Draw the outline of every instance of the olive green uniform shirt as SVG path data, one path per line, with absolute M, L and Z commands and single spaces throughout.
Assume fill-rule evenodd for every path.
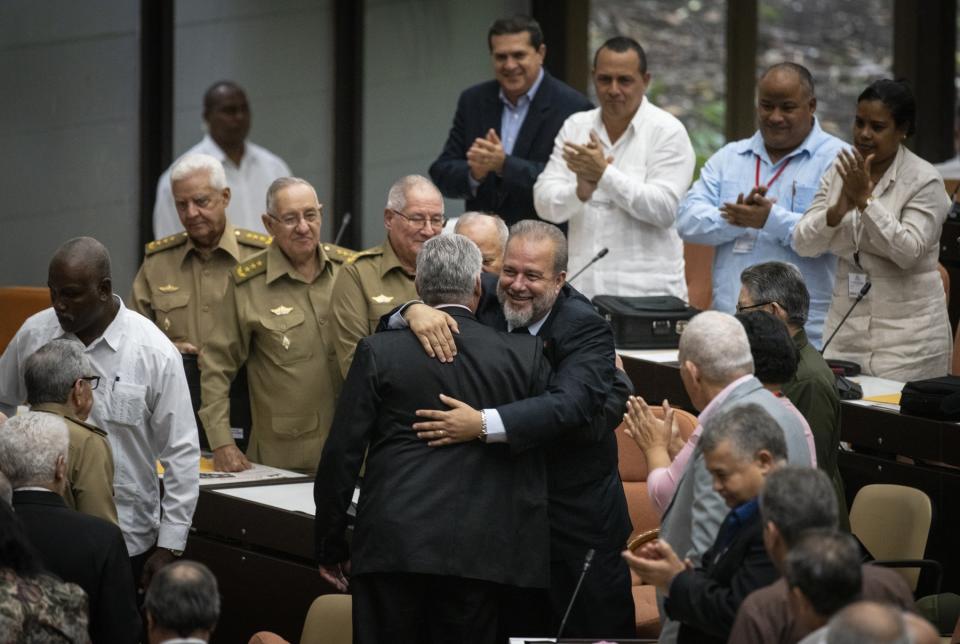
M 801 329 L 793 338 L 798 354 L 798 369 L 793 379 L 782 386 L 782 392 L 806 418 L 814 437 L 818 467 L 823 470 L 831 479 L 837 495 L 840 526 L 849 531 L 849 519 L 843 483 L 838 467 L 841 410 L 839 395 L 836 384 L 836 377 L 820 354 L 809 342 L 805 331 Z
M 382 245 L 357 253 L 340 272 L 333 291 L 333 316 L 335 328 L 335 347 L 341 375 L 345 378 L 351 364 L 356 345 L 360 339 L 374 333 L 381 316 L 403 303 L 417 298 L 414 277 L 404 270 L 389 241 L 385 240 Z
M 214 329 L 217 314 L 231 278 L 231 273 L 237 264 L 267 247 L 272 239 L 268 235 L 235 228 L 228 221 L 217 247 L 205 258 L 185 232 L 151 242 L 145 246 L 145 258 L 134 280 L 129 307 L 151 320 L 174 342 L 189 342 L 200 349 Z
M 234 444 L 229 425 L 229 385 L 241 365 L 246 364 L 251 401 L 252 429 L 247 455 L 253 462 L 314 473 L 331 423 L 336 398 L 340 386 L 330 328 L 330 298 L 335 277 L 341 263 L 354 253 L 325 243 L 318 250 L 320 272 L 314 281 L 308 282 L 297 272 L 278 246 L 273 246 L 238 265 L 233 272 L 234 287 L 227 289 L 217 321 L 216 333 L 207 340 L 200 357 L 202 406 L 199 413 L 212 449 Z
M 31 407 L 31 411 L 46 412 L 62 417 L 68 428 L 67 482 L 63 494 L 67 506 L 80 512 L 98 517 L 118 525 L 118 519 L 113 494 L 114 464 L 111 450 L 106 433 L 95 426 L 86 423 L 69 415 L 69 411 L 65 405 L 54 403 L 41 403 Z

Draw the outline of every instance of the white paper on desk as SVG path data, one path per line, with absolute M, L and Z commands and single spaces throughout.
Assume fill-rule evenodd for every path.
M 617 353 L 622 356 L 659 363 L 677 362 L 678 358 L 678 349 L 661 349 L 637 350 L 617 349 Z
M 237 483 L 267 481 L 286 478 L 296 478 L 305 476 L 299 473 L 255 463 L 251 463 L 252 469 L 239 472 L 200 472 L 200 486 L 216 485 L 227 483 Z
M 212 490 L 213 493 L 220 494 L 258 503 L 271 507 L 292 512 L 300 512 L 311 516 L 315 516 L 315 507 L 313 495 L 314 484 L 311 480 L 307 482 L 258 486 Z

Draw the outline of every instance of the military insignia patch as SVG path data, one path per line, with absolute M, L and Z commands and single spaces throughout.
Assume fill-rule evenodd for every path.
M 395 298 L 392 296 L 388 296 L 384 294 L 379 295 L 371 297 L 372 301 L 379 304 L 383 304 L 392 302 Z
M 283 335 L 281 343 L 282 347 L 286 350 L 288 350 L 291 344 L 290 340 L 289 339 L 286 335 Z
M 277 307 L 270 310 L 274 315 L 279 316 L 283 316 L 288 315 L 294 308 L 281 305 Z
M 163 293 L 170 293 L 178 291 L 179 287 L 171 284 L 167 284 L 159 287 L 158 286 L 158 290 Z

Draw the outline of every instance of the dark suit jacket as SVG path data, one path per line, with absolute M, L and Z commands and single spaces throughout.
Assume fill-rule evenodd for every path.
M 761 517 L 758 511 L 737 533 L 728 547 L 717 553 L 716 544 L 704 554 L 702 568 L 680 573 L 671 584 L 669 597 L 665 600 L 665 609 L 670 619 L 681 622 L 678 643 L 723 643 L 727 641 L 738 610 L 747 595 L 774 582 L 779 576 L 764 548 Z
M 135 592 L 129 557 L 120 529 L 110 522 L 66 508 L 63 498 L 53 492 L 25 490 L 14 492 L 13 501 L 15 512 L 22 520 L 32 544 L 39 552 L 47 569 L 64 580 L 78 584 L 89 596 L 91 641 L 95 644 L 108 643 L 138 642 L 140 635 L 140 620 L 135 601 Z
M 497 213 L 510 225 L 518 220 L 536 218 L 533 200 L 533 185 L 550 157 L 556 136 L 567 117 L 576 112 L 592 109 L 592 105 L 585 96 L 553 77 L 544 70 L 543 80 L 531 104 L 511 154 L 507 156 L 501 177 L 491 173 L 479 184 L 475 198 L 471 195 L 466 154 L 476 138 L 483 138 L 491 127 L 500 135 L 503 105 L 499 98 L 500 85 L 494 79 L 471 87 L 461 94 L 450 133 L 440 156 L 429 168 L 430 175 L 445 197 L 466 200 L 466 209 Z
M 352 573 L 405 572 L 455 576 L 529 587 L 546 587 L 548 580 L 548 532 L 545 470 L 541 449 L 512 454 L 508 446 L 474 441 L 441 448 L 431 448 L 412 431 L 416 409 L 440 407 L 438 395 L 444 392 L 480 410 L 542 393 L 550 373 L 540 342 L 529 336 L 503 334 L 481 324 L 465 309 L 447 308 L 459 323 L 458 354 L 454 363 L 443 364 L 427 355 L 409 330 L 379 334 L 361 339 L 341 393 L 330 434 L 324 447 L 315 482 L 317 559 L 325 565 L 350 559 L 343 536 L 347 509 L 366 449 L 369 445 L 352 546 Z
M 551 506 L 552 554 L 554 558 L 581 558 L 588 548 L 622 549 L 632 528 L 622 487 L 619 483 L 617 442 L 613 431 L 621 421 L 632 386 L 624 374 L 615 368 L 615 350 L 611 327 L 595 310 L 586 298 L 569 285 L 565 285 L 538 334 L 554 372 L 544 395 L 510 403 L 497 408 L 507 432 L 511 449 L 518 453 L 533 446 L 546 446 L 548 480 Z M 477 312 L 480 320 L 497 328 L 506 329 L 506 321 L 496 297 L 496 277 L 484 274 L 483 295 Z M 608 486 L 596 485 L 607 480 Z

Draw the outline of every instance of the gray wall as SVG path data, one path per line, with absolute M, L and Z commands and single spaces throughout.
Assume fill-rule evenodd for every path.
M 105 243 L 112 253 L 117 290 L 125 294 L 138 262 L 138 181 L 139 3 L 102 1 L 38 3 L 32 0 L 4 0 L 0 5 L 0 76 L 4 93 L 0 105 L 0 225 L 4 252 L 0 262 L 0 284 L 45 286 L 48 258 L 64 240 L 79 235 L 92 235 Z
M 333 27 L 332 0 L 206 0 L 202 2 L 179 0 L 175 3 L 174 156 L 180 155 L 202 138 L 202 95 L 212 83 L 222 79 L 232 79 L 246 89 L 252 112 L 250 140 L 265 147 L 285 160 L 295 174 L 310 181 L 315 187 L 322 203 L 332 203 L 333 108 Z M 323 239 L 331 239 L 332 218 L 329 213 L 324 222 Z

